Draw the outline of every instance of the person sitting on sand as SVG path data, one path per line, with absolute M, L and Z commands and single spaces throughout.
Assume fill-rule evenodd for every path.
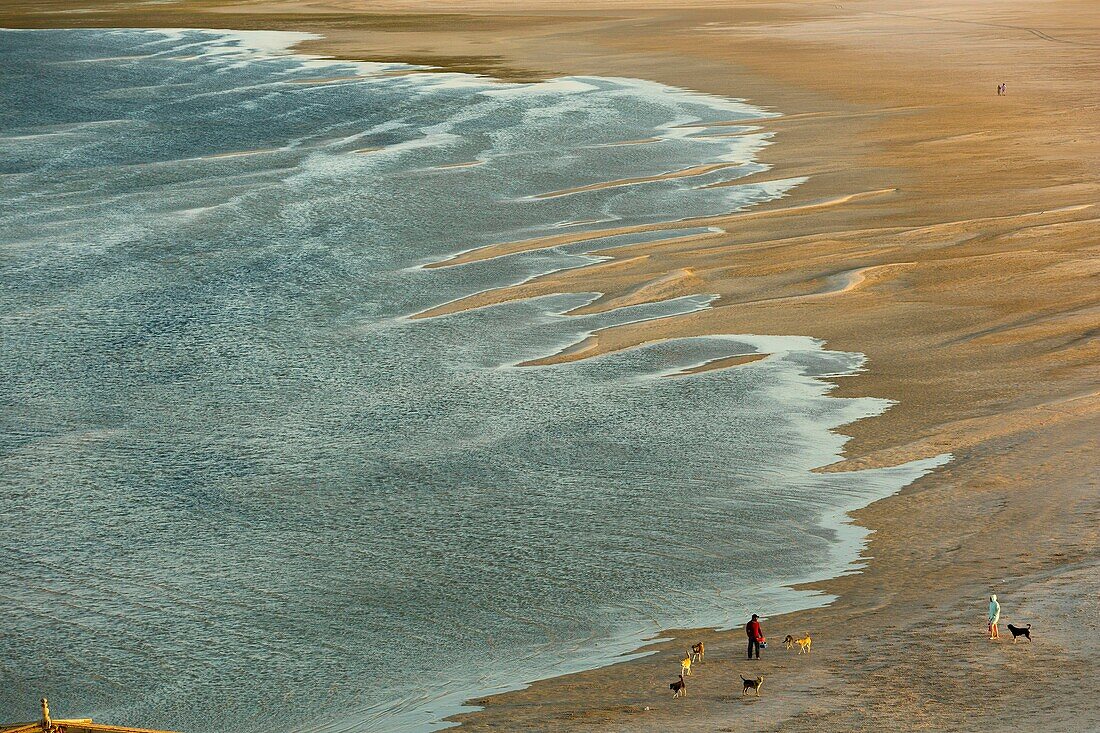
M 750 621 L 745 626 L 748 639 L 748 659 L 752 660 L 754 649 L 756 659 L 760 659 L 760 653 L 761 645 L 765 640 L 757 614 L 753 614 Z
M 990 599 L 988 613 L 988 619 L 990 639 L 998 639 L 998 633 L 997 624 L 999 620 L 1000 608 L 996 594 L 991 594 Z

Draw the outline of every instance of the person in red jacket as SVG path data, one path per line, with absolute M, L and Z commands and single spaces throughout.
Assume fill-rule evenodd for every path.
M 753 614 L 751 620 L 747 623 L 745 627 L 748 639 L 748 659 L 752 660 L 754 651 L 757 659 L 760 659 L 760 653 L 761 645 L 765 640 L 757 614 Z

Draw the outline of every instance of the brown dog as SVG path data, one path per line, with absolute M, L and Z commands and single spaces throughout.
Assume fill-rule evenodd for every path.
M 798 639 L 795 638 L 791 635 L 787 635 L 783 642 L 787 650 L 791 650 L 796 643 L 799 647 L 799 654 L 805 653 L 809 653 L 811 648 L 812 642 L 812 637 L 808 633 L 805 637 Z

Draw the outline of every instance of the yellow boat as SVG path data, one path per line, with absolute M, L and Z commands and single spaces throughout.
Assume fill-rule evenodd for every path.
M 40 702 L 41 708 L 41 718 L 34 722 L 10 724 L 0 724 L 0 733 L 174 733 L 169 731 L 96 724 L 91 718 L 61 719 L 51 717 L 48 700 L 43 697 Z

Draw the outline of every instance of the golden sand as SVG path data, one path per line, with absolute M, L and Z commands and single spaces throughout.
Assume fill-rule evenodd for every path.
M 743 354 L 711 360 L 696 366 L 685 369 L 680 372 L 668 375 L 672 377 L 695 374 L 749 364 L 767 358 L 768 354 Z
M 875 530 L 861 572 L 813 586 L 839 598 L 829 607 L 765 620 L 770 639 L 810 631 L 815 645 L 807 657 L 770 647 L 761 662 L 744 662 L 742 632 L 671 631 L 651 656 L 553 680 L 482 701 L 484 709 L 457 718 L 471 730 L 646 731 L 1058 730 L 1100 730 L 1097 531 L 1099 515 L 1100 357 L 1100 107 L 1094 100 L 1100 73 L 1100 4 L 1092 0 L 940 0 L 933 4 L 896 0 L 843 2 L 716 0 L 694 6 L 660 0 L 491 2 L 487 0 L 322 0 L 308 4 L 189 0 L 173 4 L 15 0 L 0 11 L 0 26 L 192 26 L 305 30 L 325 35 L 302 50 L 347 58 L 410 61 L 525 80 L 565 74 L 630 76 L 747 100 L 783 116 L 747 123 L 775 134 L 762 156 L 771 179 L 806 178 L 786 199 L 746 213 L 693 222 L 722 232 L 600 251 L 613 259 L 467 299 L 459 308 L 554 292 L 602 292 L 585 311 L 690 294 L 718 293 L 712 309 L 604 330 L 560 358 L 579 358 L 662 338 L 711 333 L 799 334 L 825 338 L 830 347 L 868 354 L 867 371 L 841 381 L 835 394 L 885 396 L 899 403 L 883 416 L 851 425 L 844 469 L 887 465 L 950 451 L 955 461 L 900 493 L 856 513 L 860 523 Z M 1005 621 L 1035 624 L 1034 646 L 984 640 L 985 597 L 998 592 Z M 667 687 L 688 644 L 700 638 L 707 643 L 707 659 L 689 679 L 689 697 L 673 701 Z M 443 265 L 579 241 L 590 235 L 567 234 L 461 254 Z M 738 699 L 737 674 L 768 675 L 760 700 Z M 76 16 L 54 12 L 75 6 L 100 9 Z

